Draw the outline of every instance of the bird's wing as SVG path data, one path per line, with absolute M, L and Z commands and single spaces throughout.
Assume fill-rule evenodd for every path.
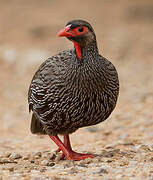
M 48 59 L 40 66 L 38 70 L 35 74 L 32 80 L 30 85 L 28 94 L 29 110 L 30 111 L 32 110 L 35 115 L 38 119 L 44 123 L 46 123 L 50 120 L 57 109 L 57 107 L 59 99 L 59 95 L 60 91 L 59 91 L 61 84 L 61 82 L 66 70 L 66 67 L 69 66 L 70 60 L 71 62 L 72 55 L 71 51 L 64 51 L 59 54 Z
M 108 96 L 113 96 L 117 98 L 118 97 L 119 89 L 119 85 L 118 74 L 114 65 L 107 59 L 100 55 L 99 59 L 100 61 L 101 64 L 102 62 L 101 68 L 102 66 L 105 70 L 105 75 L 106 79 L 105 79 L 107 83 L 107 89 L 106 87 L 107 91 L 104 93 L 108 93 L 110 95 Z M 110 98 L 113 99 L 115 98 Z

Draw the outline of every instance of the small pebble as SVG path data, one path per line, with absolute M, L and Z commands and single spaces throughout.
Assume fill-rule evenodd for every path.
M 109 163 L 113 162 L 113 159 L 107 159 L 106 162 Z
M 61 156 L 59 155 L 55 158 L 55 162 L 58 163 L 60 160 Z
M 98 130 L 98 128 L 96 127 L 88 127 L 87 130 L 92 133 L 99 131 Z
M 89 158 L 88 158 L 84 160 L 83 160 L 85 164 L 89 164 L 89 163 L 93 162 L 93 159 Z
M 40 156 L 36 156 L 33 158 L 37 159 L 40 159 Z
M 111 134 L 113 132 L 109 131 L 105 131 L 104 134 L 105 135 L 107 136 Z
M 98 173 L 101 174 L 101 173 L 104 174 L 108 174 L 108 171 L 106 169 L 102 168 L 101 168 Z
M 9 157 L 11 159 L 18 159 L 23 157 L 18 153 L 14 153 L 16 152 L 12 153 Z
M 38 174 L 39 174 L 39 171 L 37 170 L 31 170 L 31 173 Z
M 6 168 L 3 169 L 8 170 L 11 172 L 15 171 L 14 170 L 14 165 L 12 164 L 10 164 L 4 167 Z
M 0 159 L 0 163 L 5 163 L 9 162 L 9 159 L 8 158 L 4 158 L 4 157 Z
M 42 154 L 42 158 L 46 159 L 47 157 L 48 159 L 48 155 L 46 154 Z
M 33 160 L 29 161 L 32 163 L 35 163 L 35 161 Z
M 55 165 L 55 163 L 54 162 L 50 162 L 46 165 L 51 167 Z
M 52 151 L 49 155 L 49 159 L 51 160 L 56 158 L 56 156 Z
M 143 151 L 148 151 L 146 152 L 151 151 L 149 147 L 146 145 L 142 145 L 138 148 Z
M 45 172 L 46 170 L 46 168 L 42 168 L 41 170 L 40 168 L 40 172 Z
M 40 165 L 45 166 L 47 166 L 49 162 L 47 161 L 49 160 L 45 160 L 41 161 Z
M 27 160 L 30 159 L 30 154 L 27 154 L 22 157 L 23 160 Z
M 4 157 L 8 157 L 7 158 L 12 154 L 9 152 L 5 152 L 4 155 Z
M 83 163 L 79 163 L 78 166 L 87 168 L 88 166 L 87 165 Z
M 151 156 L 150 161 L 153 162 L 153 157 L 152 158 Z
M 78 172 L 76 168 L 71 168 L 71 171 L 70 169 L 69 174 L 74 174 Z
M 121 166 L 125 166 L 129 164 L 129 161 L 127 160 L 121 160 L 120 165 Z
M 37 152 L 33 155 L 36 157 L 41 157 L 42 155 L 42 153 L 41 152 Z

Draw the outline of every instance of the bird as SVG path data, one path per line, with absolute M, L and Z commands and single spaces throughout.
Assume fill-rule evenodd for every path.
M 75 152 L 72 148 L 69 137 L 71 133 L 73 133 L 80 128 L 95 125 L 107 119 L 110 115 L 116 106 L 119 93 L 119 82 L 117 70 L 111 62 L 101 55 L 99 53 L 95 32 L 92 26 L 86 21 L 81 19 L 77 19 L 68 22 L 64 28 L 58 33 L 58 37 L 65 37 L 73 43 L 74 47 L 68 50 L 64 50 L 44 61 L 37 70 L 33 77 L 29 88 L 28 95 L 29 112 L 32 112 L 31 124 L 30 129 L 33 134 L 39 134 L 48 135 L 58 147 L 58 152 L 62 151 L 61 159 L 75 160 L 77 161 L 89 158 L 93 158 L 96 156 L 92 154 L 86 154 Z M 62 141 L 59 137 L 59 135 L 64 136 Z

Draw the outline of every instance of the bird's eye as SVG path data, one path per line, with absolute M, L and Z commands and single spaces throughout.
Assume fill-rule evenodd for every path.
M 82 28 L 81 26 L 78 30 L 79 32 L 83 32 L 84 30 L 83 26 Z

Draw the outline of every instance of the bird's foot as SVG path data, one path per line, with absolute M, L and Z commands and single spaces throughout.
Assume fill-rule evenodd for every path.
M 63 154 L 62 152 L 62 155 L 60 159 L 64 159 L 66 156 L 66 159 L 71 160 L 82 160 L 88 158 L 94 158 L 94 155 L 90 154 L 88 154 L 78 153 L 72 150 L 69 138 L 69 135 L 65 135 L 64 138 L 64 145 L 61 141 L 58 136 L 50 136 L 50 137 L 59 147 L 57 151 L 55 152 L 60 152 L 62 149 Z
M 89 158 L 94 158 L 94 156 L 95 155 L 89 154 L 78 153 L 72 150 L 71 151 L 67 151 L 69 152 L 65 155 L 63 152 L 61 158 L 60 157 L 61 160 L 65 158 L 65 157 L 69 160 L 78 160 L 76 161 L 83 160 Z

